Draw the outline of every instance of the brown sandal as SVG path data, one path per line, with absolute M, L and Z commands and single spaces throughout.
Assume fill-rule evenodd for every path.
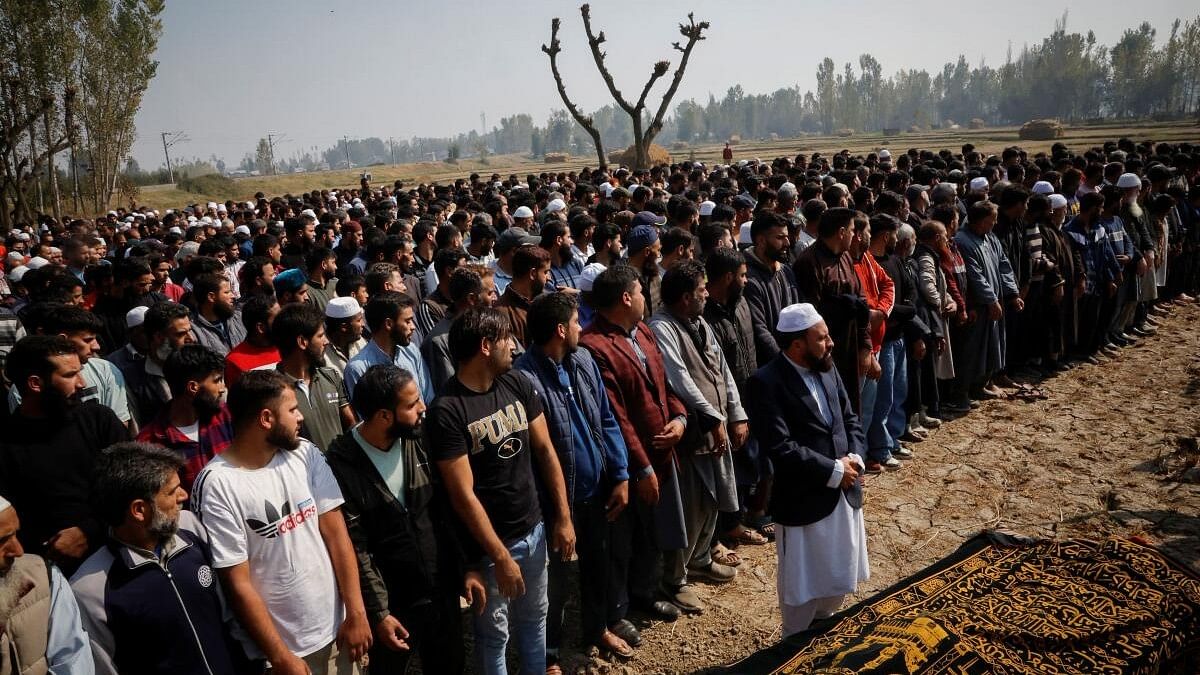
M 742 564 L 743 561 L 737 552 L 730 549 L 720 543 L 712 548 L 710 555 L 714 562 L 732 567 L 736 567 Z
M 749 545 L 764 545 L 770 542 L 768 538 L 756 531 L 744 525 L 739 524 L 735 529 L 726 534 L 726 538 L 738 545 L 742 544 Z

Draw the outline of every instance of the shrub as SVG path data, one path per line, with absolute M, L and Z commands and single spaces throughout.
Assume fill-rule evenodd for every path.
M 180 178 L 177 182 L 178 188 L 190 193 L 216 195 L 227 195 L 236 192 L 236 184 L 231 178 L 218 174 L 206 174 L 201 176 Z

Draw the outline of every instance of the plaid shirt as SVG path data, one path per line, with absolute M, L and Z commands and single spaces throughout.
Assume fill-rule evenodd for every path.
M 190 439 L 169 421 L 169 409 L 166 409 L 139 432 L 137 441 L 156 443 L 180 453 L 186 462 L 181 480 L 183 488 L 190 492 L 193 481 L 206 464 L 215 456 L 225 451 L 231 443 L 233 435 L 231 416 L 226 406 L 222 403 L 220 412 L 205 424 L 200 424 L 198 434 L 198 442 Z

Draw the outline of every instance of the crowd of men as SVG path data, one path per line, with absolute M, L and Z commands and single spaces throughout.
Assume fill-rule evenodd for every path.
M 643 619 L 669 620 L 706 610 L 697 586 L 734 580 L 744 547 L 775 543 L 784 636 L 834 613 L 870 572 L 862 511 L 865 475 L 900 469 L 931 430 L 996 398 L 1045 395 L 1030 383 L 1083 363 L 1120 365 L 1120 350 L 1154 334 L 1175 305 L 1192 302 L 1200 285 L 1200 146 L 1121 140 L 1082 150 L 1059 145 L 1031 156 L 1022 149 L 851 153 L 759 160 L 455 180 L 452 184 L 374 186 L 190 206 L 179 210 L 121 209 L 98 218 L 25 223 L 3 234 L 0 333 L 6 392 L 0 439 L 0 673 L 297 673 L 404 672 L 415 653 L 428 673 L 466 669 L 463 622 L 467 605 L 477 672 L 560 673 L 560 650 L 571 640 L 626 659 L 640 646 Z M 575 597 L 580 635 L 564 635 L 565 609 Z

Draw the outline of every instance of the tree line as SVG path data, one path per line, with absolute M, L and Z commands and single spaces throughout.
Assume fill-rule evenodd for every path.
M 153 57 L 162 28 L 160 18 L 164 0 L 0 0 L 0 199 L 0 230 L 6 230 L 16 220 L 31 222 L 39 211 L 60 217 L 66 203 L 74 214 L 88 208 L 105 211 L 124 187 L 123 169 L 135 136 L 134 119 L 144 93 L 158 66 Z
M 1121 118 L 1181 118 L 1200 114 L 1200 16 L 1187 21 L 1175 20 L 1164 34 L 1146 22 L 1125 30 L 1114 46 L 1101 45 L 1093 32 L 1070 32 L 1065 13 L 1048 37 L 1009 53 L 1003 65 L 970 64 L 962 54 L 936 71 L 901 69 L 885 76 L 883 64 L 868 52 L 839 66 L 829 57 L 817 64 L 815 91 L 789 87 L 764 94 L 749 94 L 739 85 L 731 86 L 720 99 L 710 94 L 706 102 L 690 99 L 677 102 L 658 137 L 660 143 L 724 141 L 735 135 L 744 138 L 793 137 L 808 133 L 832 134 L 844 129 L 862 132 L 939 127 L 952 123 L 967 127 L 975 119 L 989 126 L 1021 124 L 1030 119 L 1052 117 L 1071 122 Z M 593 141 L 565 109 L 556 109 L 543 125 L 536 125 L 527 113 L 504 118 L 486 134 L 475 130 L 448 138 L 416 137 L 390 144 L 377 138 L 349 141 L 350 159 L 353 167 L 394 161 L 402 163 L 445 158 L 452 145 L 468 156 L 487 154 L 567 152 L 584 156 L 593 152 Z M 606 149 L 621 149 L 633 143 L 633 124 L 626 113 L 612 103 L 590 114 Z M 341 142 L 320 155 L 329 167 L 346 167 L 345 148 Z

